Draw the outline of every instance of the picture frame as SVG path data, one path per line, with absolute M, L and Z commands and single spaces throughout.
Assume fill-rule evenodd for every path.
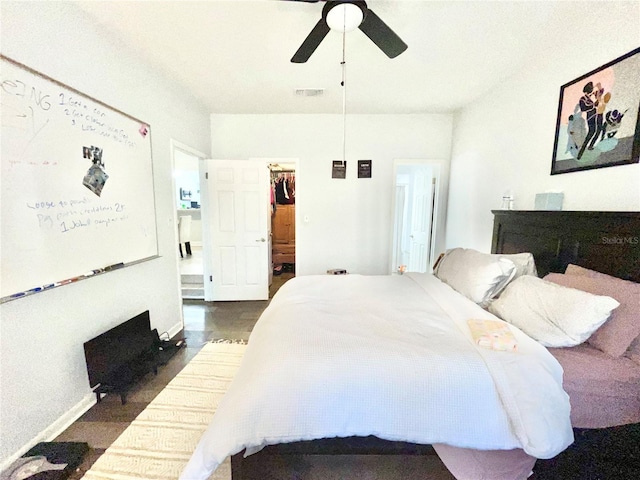
M 563 85 L 560 92 L 551 171 L 551 175 L 637 163 L 640 159 L 640 47 L 622 56 Z
M 189 201 L 191 201 L 192 197 L 192 193 L 190 190 L 186 190 L 182 188 L 180 188 L 180 200 Z
M 371 178 L 372 176 L 372 160 L 358 160 L 358 178 Z
M 334 160 L 332 163 L 332 179 L 346 179 L 346 171 L 347 163 L 346 161 Z

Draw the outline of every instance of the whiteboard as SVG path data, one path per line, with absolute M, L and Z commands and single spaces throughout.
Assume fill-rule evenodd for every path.
M 158 256 L 150 129 L 149 125 L 106 105 L 2 55 L 0 92 L 1 110 L 1 197 L 1 267 L 0 298 L 5 301 Z

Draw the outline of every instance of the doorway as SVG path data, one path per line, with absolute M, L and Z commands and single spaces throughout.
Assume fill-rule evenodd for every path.
M 431 267 L 435 252 L 435 227 L 437 223 L 437 208 L 440 171 L 439 163 L 417 160 L 403 161 L 397 159 L 394 163 L 394 174 L 393 181 L 394 193 L 392 197 L 393 205 L 393 231 L 391 258 L 391 273 L 402 271 L 417 272 L 422 273 L 431 272 Z
M 276 162 L 269 163 L 271 196 L 270 205 L 271 221 L 271 253 L 272 277 L 278 277 L 284 274 L 287 279 L 295 275 L 296 251 L 296 178 L 295 163 Z
M 200 164 L 204 155 L 184 145 L 172 142 L 174 197 L 174 203 L 176 211 L 176 225 L 178 241 L 178 254 L 181 295 L 182 299 L 204 299 L 204 272 L 202 226 L 200 182 L 199 176 Z

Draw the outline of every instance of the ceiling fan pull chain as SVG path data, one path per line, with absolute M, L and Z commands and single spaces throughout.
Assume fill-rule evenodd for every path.
M 342 157 L 343 163 L 346 161 L 346 37 L 346 32 L 343 31 L 342 36 L 343 36 L 342 55 L 342 60 L 341 64 L 342 68 L 342 80 L 341 84 L 343 92 L 343 145 L 343 153 Z

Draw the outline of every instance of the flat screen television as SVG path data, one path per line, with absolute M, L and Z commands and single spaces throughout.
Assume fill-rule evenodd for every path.
M 156 335 L 151 331 L 149 311 L 148 310 L 84 343 L 84 349 L 90 387 L 92 388 L 99 384 L 118 384 L 118 378 L 122 376 L 122 371 L 137 362 L 140 357 L 153 351 Z

